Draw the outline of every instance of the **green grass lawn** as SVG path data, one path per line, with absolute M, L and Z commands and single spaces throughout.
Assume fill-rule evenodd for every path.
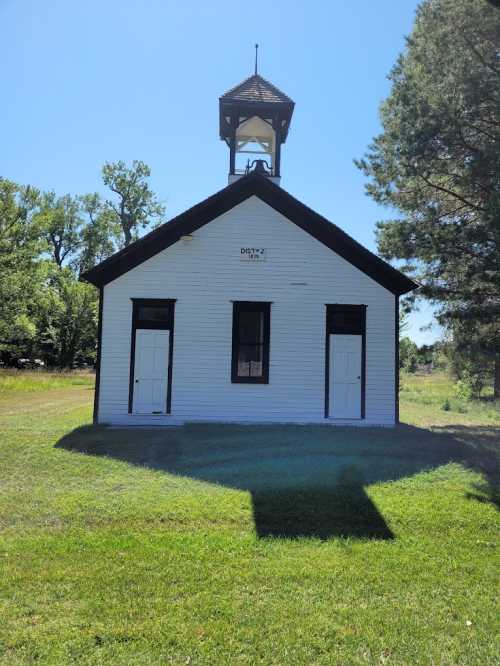
M 489 399 L 479 404 L 454 402 L 449 381 L 444 376 L 404 378 L 401 398 L 402 426 L 396 429 L 198 426 L 152 432 L 112 430 L 90 427 L 92 390 L 89 380 L 59 375 L 55 378 L 22 376 L 12 390 L 3 390 L 0 405 L 0 664 L 141 664 L 382 664 L 491 665 L 499 663 L 498 582 L 498 454 L 500 446 L 500 411 Z M 445 412 L 441 406 L 449 395 L 451 409 Z

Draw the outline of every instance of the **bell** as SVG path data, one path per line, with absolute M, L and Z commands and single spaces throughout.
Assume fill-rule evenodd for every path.
M 253 171 L 258 174 L 265 175 L 269 175 L 269 168 L 265 160 L 259 159 L 253 161 L 252 165 L 255 165 Z

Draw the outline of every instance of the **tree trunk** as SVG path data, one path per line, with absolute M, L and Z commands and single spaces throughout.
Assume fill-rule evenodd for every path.
M 494 399 L 500 399 L 500 355 L 495 356 L 494 380 Z
M 130 244 L 132 240 L 132 236 L 131 229 L 128 225 L 123 225 L 123 231 L 125 239 L 124 240 L 124 246 L 126 247 Z

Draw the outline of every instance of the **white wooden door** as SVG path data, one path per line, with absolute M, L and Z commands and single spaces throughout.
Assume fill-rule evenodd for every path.
M 133 412 L 137 414 L 166 414 L 170 330 L 136 329 L 135 352 Z
M 330 405 L 329 414 L 330 418 L 347 419 L 361 419 L 361 386 L 362 364 L 362 335 L 330 334 Z

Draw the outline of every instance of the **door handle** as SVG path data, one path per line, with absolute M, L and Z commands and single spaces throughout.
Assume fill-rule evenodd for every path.
M 139 383 L 139 380 L 137 379 L 135 379 L 135 383 Z
M 359 376 L 357 376 L 358 381 L 360 379 L 362 378 Z

